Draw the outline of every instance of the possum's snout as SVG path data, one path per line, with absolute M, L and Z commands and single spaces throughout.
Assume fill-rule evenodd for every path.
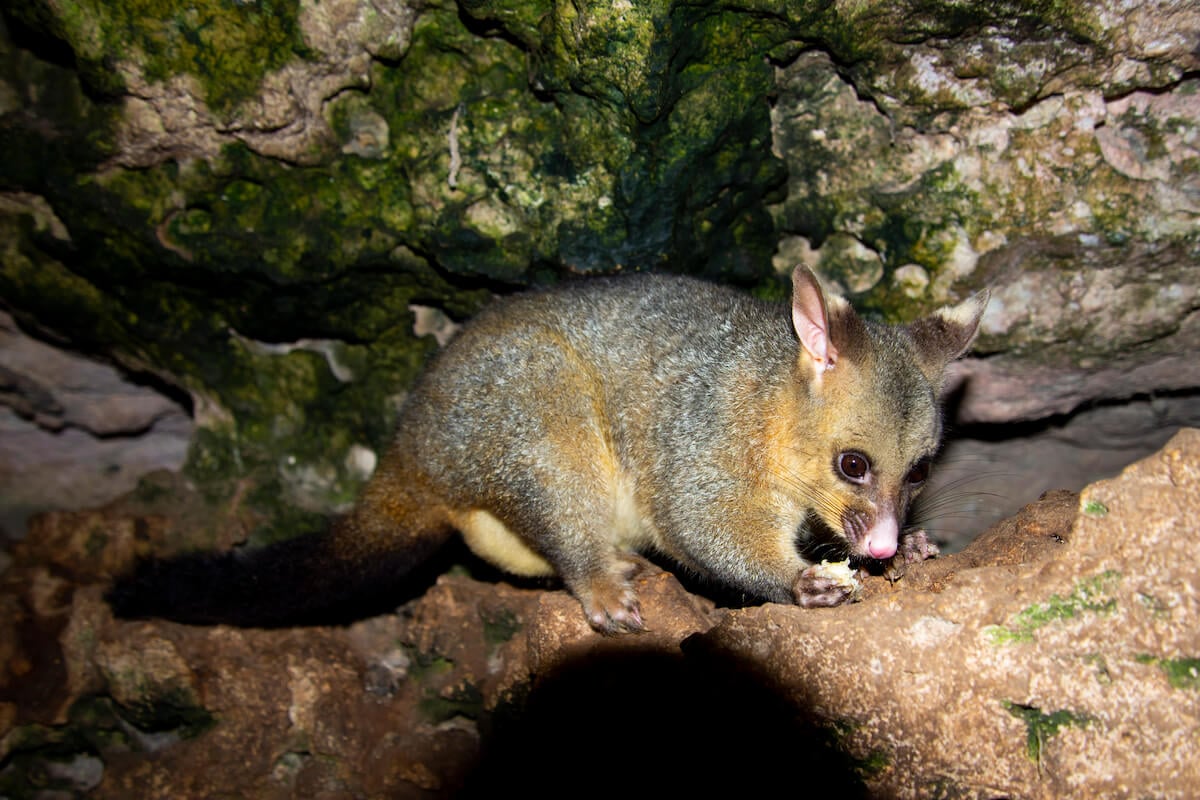
M 843 528 L 852 545 L 853 550 L 859 555 L 881 560 L 891 558 L 898 551 L 899 525 L 894 515 L 887 510 L 877 513 L 873 519 L 863 512 L 847 510 L 843 518 Z

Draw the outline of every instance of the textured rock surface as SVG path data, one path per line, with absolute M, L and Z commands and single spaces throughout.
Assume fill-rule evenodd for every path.
M 781 96 L 774 115 L 775 139 L 790 167 L 789 198 L 776 209 L 783 238 L 776 260 L 780 266 L 799 259 L 836 278 L 850 294 L 895 316 L 908 313 L 903 307 L 944 300 L 955 284 L 991 285 L 994 292 L 977 349 L 993 357 L 967 362 L 963 370 L 971 379 L 959 409 L 964 421 L 1007 422 L 1067 413 L 1098 400 L 1123 399 L 1148 392 L 1195 388 L 1197 384 L 1197 328 L 1200 198 L 1195 131 L 1200 127 L 1200 82 L 1169 70 L 1158 90 L 1105 98 L 1118 74 L 1142 74 L 1127 62 L 1105 68 L 1105 59 L 1064 48 L 1035 62 L 1050 73 L 1014 89 L 1003 82 L 1003 71 L 1021 62 L 1001 60 L 978 73 L 962 62 L 960 50 L 994 51 L 995 37 L 983 31 L 979 36 L 893 49 L 902 68 L 876 89 L 885 93 L 864 98 L 862 80 L 847 77 L 822 53 L 805 54 L 778 72 Z M 1162 25 L 1184 24 L 1162 40 L 1200 37 L 1200 19 L 1162 9 Z M 926 103 L 896 101 L 912 95 L 943 98 L 935 114 Z
M 630 791 L 628 770 L 595 768 L 616 738 L 644 768 L 636 786 L 650 791 L 719 789 L 768 790 L 786 779 L 841 796 L 933 797 L 1195 796 L 1200 787 L 1200 600 L 1189 538 L 1200 490 L 1200 431 L 1189 430 L 1115 480 L 1048 496 L 954 555 L 915 565 L 897 582 L 869 578 L 862 603 L 810 611 L 779 605 L 726 609 L 689 593 L 669 574 L 649 569 L 638 578 L 651 633 L 610 640 L 593 633 L 567 594 L 447 575 L 397 613 L 338 628 L 247 630 L 114 621 L 102 600 L 103 582 L 137 553 L 170 539 L 173 520 L 108 511 L 41 516 L 0 579 L 0 789 L 11 796 L 54 788 L 94 796 L 425 797 L 517 791 L 547 797 L 581 781 L 599 791 Z
M 157 469 L 178 470 L 183 466 L 193 425 L 185 409 L 158 390 L 128 382 L 118 369 L 45 344 L 22 333 L 7 314 L 0 313 L 0 497 L 0 530 L 12 536 L 23 535 L 27 517 L 37 511 L 79 509 L 100 505 L 132 490 L 142 476 Z
M 977 359 L 963 364 L 957 416 L 983 444 L 961 458 L 970 489 L 986 498 L 980 472 L 1016 470 L 1009 497 L 1088 479 L 1055 466 L 1090 461 L 1102 473 L 1200 417 L 1197 133 L 1200 9 L 1167 0 L 1032 3 L 856 2 L 455 2 L 124 0 L 107 3 L 26 2 L 0 11 L 0 298 L 15 320 L 189 395 L 196 425 L 184 475 L 158 475 L 118 509 L 40 517 L 0 574 L 0 795 L 55 788 L 101 796 L 423 796 L 578 785 L 628 792 L 627 762 L 650 766 L 646 788 L 775 790 L 778 785 L 902 796 L 1197 795 L 1196 579 L 1189 569 L 1197 458 L 1194 432 L 1118 479 L 1089 487 L 1075 527 L 1072 497 L 1056 495 L 959 554 L 913 568 L 897 585 L 869 581 L 867 601 L 847 609 L 715 608 L 660 572 L 641 577 L 652 634 L 620 641 L 596 638 L 566 595 L 448 576 L 401 612 L 342 629 L 246 631 L 113 622 L 100 600 L 103 581 L 138 555 L 157 549 L 222 546 L 294 531 L 349 503 L 388 434 L 395 405 L 439 333 L 486 302 L 488 291 L 640 266 L 693 271 L 779 292 L 771 271 L 811 262 L 862 306 L 899 320 L 988 283 L 995 289 Z M 43 374 L 57 357 L 0 354 L 5 405 L 69 438 L 99 423 Z M 116 430 L 161 418 L 162 399 L 128 395 Z M 5 418 L 0 448 L 24 457 L 43 448 Z M 1037 446 L 1009 446 L 986 426 L 1018 419 Z M 957 515 L 974 534 L 981 515 L 936 499 L 929 524 Z M 90 503 L 76 477 L 51 489 Z
M 1100 404 L 1076 413 L 1018 426 L 960 426 L 938 460 L 929 484 L 919 498 L 911 520 L 924 527 L 947 548 L 958 549 L 991 524 L 1012 515 L 1047 491 L 1065 489 L 1077 491 L 1095 480 L 1117 476 L 1122 468 L 1160 449 L 1180 427 L 1200 427 L 1200 403 L 1193 394 L 1154 396 L 1124 403 Z
M 953 572 L 935 582 L 936 592 L 901 592 L 830 614 L 805 615 L 776 605 L 736 612 L 708 636 L 714 647 L 753 658 L 798 703 L 845 727 L 845 747 L 880 766 L 870 782 L 888 796 L 1135 796 L 1188 797 L 1200 789 L 1200 771 L 1193 753 L 1200 724 L 1200 641 L 1196 619 L 1200 604 L 1189 532 L 1200 485 L 1200 433 L 1189 429 L 1156 455 L 1131 467 L 1120 478 L 1089 486 L 1080 497 L 1080 513 L 1069 532 L 1040 531 L 1063 539 L 1044 560 L 1022 557 Z
M 264 537 L 312 523 L 307 513 L 346 506 L 388 434 L 394 404 L 434 344 L 413 334 L 411 306 L 435 307 L 460 320 L 486 301 L 487 291 L 627 268 L 670 268 L 779 291 L 772 268 L 809 260 L 868 308 L 902 319 L 989 282 L 997 294 L 961 413 L 976 422 L 1041 419 L 1099 402 L 1195 388 L 1197 249 L 1196 108 L 1200 15 L 1190 3 L 1087 0 L 1043 4 L 907 2 L 574 3 L 474 0 L 403 3 L 356 0 L 165 3 L 122 0 L 99 4 L 23 3 L 0 16 L 0 293 L 17 320 L 191 393 L 198 429 L 188 456 L 189 475 L 215 495 L 249 478 L 244 498 L 226 490 L 222 502 L 246 502 L 263 513 Z

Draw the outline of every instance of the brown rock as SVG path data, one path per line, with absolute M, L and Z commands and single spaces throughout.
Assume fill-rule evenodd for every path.
M 905 566 L 899 580 L 895 577 L 867 577 L 863 583 L 862 598 L 866 599 L 899 591 L 924 590 L 941 591 L 954 580 L 957 573 L 981 566 L 999 566 L 1035 563 L 1048 559 L 1066 543 L 1079 506 L 1079 493 L 1067 491 L 1053 491 L 1045 494 L 1035 503 L 1028 505 L 1015 516 L 997 523 L 979 536 L 961 552 Z
M 722 617 L 710 600 L 688 593 L 673 575 L 648 564 L 634 580 L 648 630 L 636 635 L 608 637 L 597 636 L 587 623 L 578 602 L 565 593 L 546 593 L 540 599 L 537 615 L 532 617 L 529 635 L 529 667 L 535 679 L 582 660 L 633 651 L 678 654 L 680 642 L 692 634 L 709 630 Z
M 901 591 L 847 608 L 812 612 L 774 605 L 735 612 L 706 637 L 715 653 L 752 659 L 791 702 L 844 733 L 843 747 L 862 762 L 871 791 L 885 797 L 1193 797 L 1200 791 L 1200 762 L 1195 751 L 1200 714 L 1200 609 L 1191 530 L 1200 496 L 1200 431 L 1188 430 L 1175 437 L 1163 451 L 1084 491 L 1071 534 L 1042 561 L 1025 562 L 1025 554 L 1011 550 L 995 562 L 966 569 L 928 591 Z
M 166 520 L 159 517 L 137 517 L 101 510 L 71 512 L 49 512 L 38 515 L 31 520 L 29 536 L 13 544 L 12 551 L 18 564 L 44 564 L 63 574 L 80 581 L 106 581 L 135 561 L 149 543 L 162 541 Z
M 103 600 L 103 575 L 135 551 L 137 517 L 77 514 L 37 526 L 0 580 L 0 768 L 11 786 L 100 797 L 417 797 L 586 793 L 774 792 L 781 785 L 843 797 L 1190 797 L 1200 789 L 1196 734 L 1200 720 L 1200 603 L 1189 534 L 1200 494 L 1200 431 L 1186 431 L 1157 455 L 1082 493 L 1052 493 L 987 533 L 961 553 L 912 566 L 900 580 L 870 579 L 861 604 L 809 611 L 777 604 L 726 610 L 687 592 L 671 574 L 649 566 L 636 577 L 649 633 L 608 639 L 592 632 L 569 594 L 484 582 L 451 572 L 397 613 L 337 627 L 255 630 L 113 620 Z

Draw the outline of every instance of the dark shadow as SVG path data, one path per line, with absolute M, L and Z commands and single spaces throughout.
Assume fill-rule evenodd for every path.
M 841 750 L 833 726 L 817 724 L 810 713 L 776 689 L 752 665 L 709 650 L 697 636 L 684 643 L 684 655 L 637 650 L 588 655 L 541 678 L 527 697 L 482 722 L 481 759 L 456 797 L 582 797 L 696 797 L 825 796 L 850 799 L 868 797 L 859 765 Z
M 324 538 L 316 532 L 262 547 L 235 548 L 227 551 L 189 553 L 165 559 L 148 559 L 117 579 L 105 595 L 117 618 L 134 619 L 160 618 L 195 625 L 227 624 L 239 627 L 268 629 L 349 625 L 368 618 L 392 613 L 399 607 L 424 595 L 442 574 L 458 569 L 476 579 L 494 583 L 503 581 L 521 588 L 554 588 L 560 585 L 556 580 L 514 579 L 476 558 L 458 536 L 427 555 L 405 551 L 375 559 L 367 566 L 333 562 L 325 565 Z

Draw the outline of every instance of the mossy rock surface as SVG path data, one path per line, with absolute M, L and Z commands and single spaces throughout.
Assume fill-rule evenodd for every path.
M 218 495 L 249 475 L 266 520 L 344 508 L 366 472 L 361 454 L 385 446 L 396 404 L 435 344 L 414 334 L 411 305 L 432 306 L 462 320 L 496 293 L 586 275 L 653 268 L 698 274 L 779 295 L 787 241 L 801 242 L 827 275 L 862 304 L 891 319 L 905 319 L 989 280 L 978 265 L 986 253 L 1034 237 L 1081 233 L 1108 247 L 1196 240 L 1187 131 L 1194 131 L 1195 54 L 1175 46 L 1116 36 L 1098 3 L 806 2 L 520 2 L 496 0 L 377 5 L 356 0 L 231 2 L 216 0 L 159 8 L 154 0 L 54 3 L 33 0 L 0 16 L 0 225 L 3 235 L 0 293 L 20 318 L 190 394 L 198 424 L 189 470 Z M 1048 152 L 1054 157 L 1026 174 L 1017 167 L 1024 152 Z M 1096 135 L 1079 121 L 1104 112 L 1110 134 Z M 1149 6 L 1138 10 L 1144 32 L 1163 22 Z

